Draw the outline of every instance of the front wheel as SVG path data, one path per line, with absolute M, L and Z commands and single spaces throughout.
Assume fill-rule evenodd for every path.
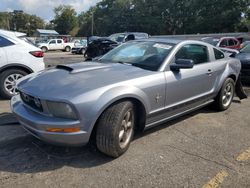
M 48 51 L 48 48 L 46 47 L 42 47 L 41 49 L 44 53 Z
M 97 125 L 96 140 L 97 148 L 102 152 L 112 157 L 118 157 L 127 151 L 129 147 L 130 143 L 133 138 L 134 131 L 135 119 L 134 106 L 132 102 L 128 101 L 124 101 L 113 105 L 104 111 L 99 120 Z
M 215 106 L 217 110 L 222 111 L 227 110 L 230 106 L 232 102 L 234 96 L 235 90 L 235 83 L 233 79 L 231 78 L 227 78 L 222 87 L 220 91 L 215 99 Z

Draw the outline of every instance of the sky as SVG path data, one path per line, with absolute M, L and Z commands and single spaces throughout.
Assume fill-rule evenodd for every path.
M 22 10 L 27 13 L 32 14 L 34 14 L 42 18 L 47 22 L 53 19 L 54 15 L 53 11 L 54 7 L 56 7 L 60 5 L 70 5 L 75 9 L 77 13 L 88 10 L 90 7 L 94 5 L 101 0 L 0 0 L 0 12 L 2 11 L 6 11 L 10 12 L 14 10 Z

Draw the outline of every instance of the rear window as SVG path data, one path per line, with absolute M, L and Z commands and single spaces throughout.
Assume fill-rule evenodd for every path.
M 218 60 L 219 59 L 223 59 L 225 57 L 223 53 L 220 51 L 214 48 L 213 50 L 214 50 L 215 59 Z
M 1 36 L 0 37 L 0 47 L 5 47 L 9 46 L 14 45 L 14 43 L 5 38 Z

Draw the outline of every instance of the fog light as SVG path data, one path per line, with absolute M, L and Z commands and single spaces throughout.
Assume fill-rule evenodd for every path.
M 69 133 L 80 132 L 80 128 L 47 128 L 46 131 L 49 132 L 66 133 Z

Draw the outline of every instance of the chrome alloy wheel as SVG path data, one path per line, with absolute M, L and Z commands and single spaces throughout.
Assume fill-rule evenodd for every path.
M 15 73 L 17 74 L 10 74 L 9 77 L 8 75 L 4 81 L 4 87 L 6 91 L 12 95 L 16 95 L 18 93 L 16 83 L 17 85 L 17 80 L 23 77 L 23 75 L 21 74 Z
M 231 102 L 233 98 L 234 94 L 234 87 L 233 83 L 229 82 L 228 82 L 223 92 L 222 101 L 223 106 L 228 107 L 226 106 L 230 105 Z
M 129 143 L 131 139 L 133 132 L 134 117 L 132 109 L 129 109 L 125 114 L 123 119 L 122 122 L 121 129 L 119 133 L 119 144 L 122 149 L 126 147 Z

